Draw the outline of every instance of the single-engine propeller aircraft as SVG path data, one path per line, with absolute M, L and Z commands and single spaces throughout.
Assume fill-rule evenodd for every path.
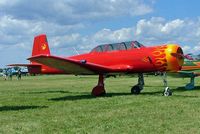
M 47 35 L 43 34 L 35 37 L 33 46 L 32 57 L 27 59 L 32 63 L 28 64 L 13 64 L 10 66 L 27 66 L 29 70 L 33 73 L 39 73 L 62 74 L 89 75 L 99 75 L 98 84 L 92 90 L 92 96 L 100 96 L 106 93 L 105 89 L 104 84 L 105 75 L 120 74 L 120 73 L 127 74 L 138 74 L 138 83 L 131 88 L 131 93 L 135 94 L 139 94 L 142 89 L 143 89 L 144 83 L 143 73 L 156 72 L 178 72 L 182 67 L 184 59 L 183 52 L 180 46 L 175 44 L 163 44 L 165 45 L 147 47 L 143 45 L 136 41 L 132 41 L 117 43 L 110 44 L 100 45 L 94 48 L 91 52 L 83 54 L 67 57 L 60 57 L 51 55 L 50 52 L 46 36 Z M 171 95 L 171 92 L 167 85 L 167 81 L 165 73 L 164 73 L 163 79 L 165 87 L 163 95 L 167 96 Z
M 28 60 L 45 65 L 51 69 L 55 69 L 61 73 L 68 73 L 78 75 L 85 75 L 98 74 L 99 78 L 97 86 L 94 87 L 92 91 L 92 95 L 97 96 L 105 94 L 104 81 L 104 74 L 129 73 L 138 73 L 138 84 L 134 86 L 131 90 L 132 93 L 139 94 L 142 89 L 144 84 L 143 77 L 143 73 L 152 72 L 176 72 L 180 70 L 182 66 L 184 58 L 182 57 L 183 53 L 181 47 L 175 44 L 169 44 L 158 46 L 150 47 L 146 47 L 136 41 L 125 42 L 112 44 L 107 44 L 98 46 L 94 48 L 91 52 L 84 54 L 68 57 L 67 58 L 63 57 L 52 56 L 49 51 L 49 46 L 48 48 L 47 42 L 46 35 L 40 35 L 35 38 L 35 44 L 39 44 L 38 50 L 32 51 L 38 54 L 32 54 L 33 56 Z M 164 76 L 164 80 L 166 88 L 164 91 L 165 95 L 170 95 L 170 91 L 166 83 L 166 79 Z M 42 42 L 40 38 L 44 39 Z

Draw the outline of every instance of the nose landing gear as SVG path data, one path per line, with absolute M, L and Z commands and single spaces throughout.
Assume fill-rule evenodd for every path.
M 167 80 L 167 76 L 165 71 L 162 76 L 165 88 L 163 92 L 163 96 L 171 96 L 172 94 L 172 92 L 168 86 Z

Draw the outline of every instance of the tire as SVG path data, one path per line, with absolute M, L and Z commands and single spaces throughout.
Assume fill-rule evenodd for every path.
M 164 96 L 172 96 L 172 92 L 168 87 L 164 90 L 163 95 Z
M 131 94 L 135 94 L 136 95 L 140 94 L 141 89 L 140 88 L 138 85 L 136 85 L 132 87 L 131 90 Z

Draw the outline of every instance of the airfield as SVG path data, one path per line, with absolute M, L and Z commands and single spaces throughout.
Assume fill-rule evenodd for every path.
M 151 76 L 145 77 L 145 86 L 140 95 L 134 95 L 130 94 L 130 90 L 133 85 L 137 83 L 137 77 L 125 76 L 114 78 L 113 77 L 106 79 L 105 83 L 107 95 L 103 97 L 91 97 L 91 89 L 97 84 L 97 76 L 83 76 L 61 75 L 44 75 L 40 76 L 29 76 L 23 77 L 19 82 L 14 76 L 12 81 L 0 79 L 0 133 L 38 133 L 36 134 L 45 133 L 136 133 L 140 134 L 151 133 L 153 134 L 158 133 L 200 133 L 200 78 L 195 78 L 196 86 L 197 86 L 195 90 L 187 91 L 183 88 L 189 81 L 189 79 L 176 78 L 168 77 L 169 86 L 173 91 L 173 96 L 167 97 L 162 96 L 162 92 L 164 88 L 162 80 L 160 76 Z

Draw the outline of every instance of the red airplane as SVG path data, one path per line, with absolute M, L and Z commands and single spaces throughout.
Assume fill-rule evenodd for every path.
M 47 40 L 46 35 L 42 34 L 43 35 L 36 36 L 34 40 L 32 55 L 28 60 L 30 60 L 32 64 L 13 64 L 10 66 L 27 66 L 31 74 L 32 73 L 38 73 L 47 74 L 45 73 L 54 74 L 64 74 L 87 75 L 99 75 L 98 85 L 93 88 L 92 93 L 93 96 L 100 96 L 106 93 L 105 89 L 104 84 L 105 75 L 120 74 L 118 73 L 129 74 L 138 74 L 138 84 L 132 87 L 131 93 L 135 94 L 139 94 L 142 89 L 143 89 L 144 83 L 143 73 L 156 72 L 175 72 L 180 71 L 184 60 L 183 56 L 183 52 L 180 46 L 175 44 L 166 44 L 158 46 L 146 47 L 136 41 L 123 42 L 119 43 L 100 45 L 94 48 L 91 52 L 84 54 L 77 55 L 69 57 L 60 57 L 51 55 L 50 52 Z M 166 87 L 163 93 L 163 95 L 167 96 L 171 95 L 171 91 L 167 86 L 167 82 L 166 77 L 163 77 L 163 80 Z

